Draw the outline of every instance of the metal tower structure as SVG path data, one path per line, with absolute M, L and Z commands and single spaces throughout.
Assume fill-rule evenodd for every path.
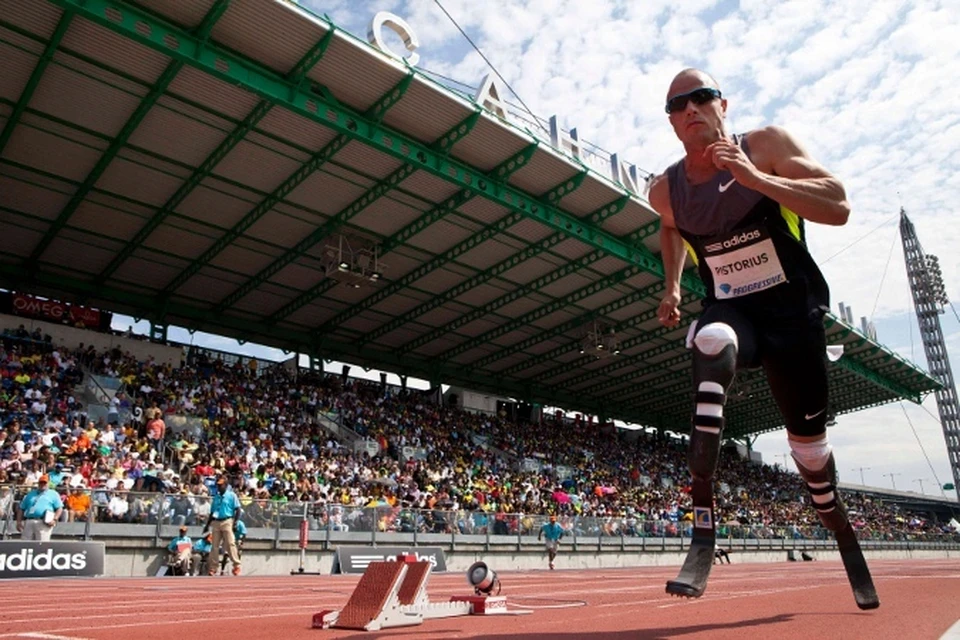
M 943 386 L 935 392 L 939 414 L 952 471 L 955 490 L 960 494 L 960 406 L 939 318 L 948 301 L 937 256 L 923 253 L 912 223 L 901 207 L 900 231 L 909 282 L 930 374 Z

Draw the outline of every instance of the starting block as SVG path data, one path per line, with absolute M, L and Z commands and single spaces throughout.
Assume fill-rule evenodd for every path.
M 506 596 L 453 596 L 449 602 L 433 603 L 429 601 L 426 589 L 431 569 L 431 563 L 417 561 L 412 557 L 400 556 L 397 561 L 371 562 L 342 610 L 324 610 L 313 615 L 312 628 L 329 628 L 377 631 L 386 628 L 420 625 L 424 620 L 474 615 L 517 614 L 530 611 L 507 611 Z

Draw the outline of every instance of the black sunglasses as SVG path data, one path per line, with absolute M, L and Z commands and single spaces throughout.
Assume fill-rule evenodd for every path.
M 718 89 L 703 87 L 689 92 L 677 95 L 668 99 L 665 108 L 666 113 L 677 113 L 683 111 L 691 100 L 697 105 L 707 104 L 713 100 L 721 98 L 721 93 Z

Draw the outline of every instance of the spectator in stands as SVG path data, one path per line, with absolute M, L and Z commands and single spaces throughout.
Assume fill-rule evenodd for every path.
M 162 411 L 158 408 L 154 408 L 148 411 L 148 420 L 146 424 L 146 436 L 152 447 L 156 449 L 161 449 L 166 431 L 166 425 L 162 418 Z
M 194 524 L 194 515 L 193 502 L 190 497 L 188 488 L 184 487 L 179 492 L 172 500 L 170 504 L 170 511 L 171 523 L 179 525 L 190 524 Z
M 67 512 L 67 521 L 86 521 L 91 508 L 91 499 L 89 493 L 80 486 L 74 486 L 65 500 Z
M 329 376 L 302 373 L 297 379 L 281 368 L 263 368 L 260 377 L 251 376 L 247 358 L 229 362 L 195 349 L 179 369 L 114 351 L 56 349 L 56 353 L 0 347 L 0 425 L 0 479 L 28 486 L 46 471 L 50 487 L 82 484 L 94 491 L 91 501 L 104 518 L 147 523 L 169 515 L 171 502 L 149 492 L 177 492 L 185 485 L 193 495 L 196 523 L 209 520 L 210 500 L 202 500 L 218 472 L 227 474 L 250 526 L 272 526 L 289 501 L 314 501 L 317 526 L 336 529 L 484 532 L 489 524 L 497 535 L 532 531 L 531 514 L 558 513 L 568 531 L 583 535 L 657 535 L 689 528 L 690 499 L 682 441 L 634 434 L 628 443 L 622 432 L 601 434 L 597 426 L 544 417 L 540 424 L 523 424 L 501 417 L 436 406 L 416 393 Z M 815 538 L 815 517 L 804 514 L 800 478 L 775 467 L 753 464 L 734 455 L 725 460 L 718 475 L 716 521 L 735 536 Z M 126 409 L 175 414 L 197 423 L 195 433 L 172 444 L 192 443 L 192 461 L 178 452 L 171 462 L 163 437 L 152 440 L 125 425 L 89 424 L 89 416 L 73 387 L 80 382 L 81 359 L 98 375 L 117 375 L 130 393 Z M 902 512 L 881 501 L 850 500 L 854 526 L 865 536 L 896 540 L 938 531 L 937 523 Z M 319 411 L 363 432 L 377 443 L 378 452 L 357 454 L 308 418 Z M 517 458 L 536 461 L 537 472 L 516 471 Z M 115 496 L 127 504 L 126 516 L 110 515 Z M 31 409 L 38 400 L 47 407 L 37 414 Z M 13 379 L 22 372 L 25 385 Z
M 17 514 L 17 528 L 23 540 L 38 541 L 50 541 L 53 529 L 63 513 L 63 503 L 56 491 L 48 488 L 48 476 L 41 475 L 38 480 L 36 488 L 28 492 L 21 501 Z
M 120 491 L 112 491 L 106 510 L 107 516 L 107 520 L 113 522 L 127 522 L 130 505 L 129 501 L 124 497 Z

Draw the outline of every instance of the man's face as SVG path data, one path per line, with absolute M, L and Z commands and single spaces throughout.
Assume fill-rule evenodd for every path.
M 727 103 L 725 99 L 715 98 L 701 104 L 703 95 L 694 93 L 698 89 L 718 89 L 710 78 L 698 73 L 684 73 L 673 80 L 667 95 L 668 103 L 676 97 L 675 103 L 687 103 L 681 109 L 669 112 L 669 119 L 677 136 L 685 146 L 705 147 L 721 138 Z M 686 94 L 687 98 L 676 98 Z

